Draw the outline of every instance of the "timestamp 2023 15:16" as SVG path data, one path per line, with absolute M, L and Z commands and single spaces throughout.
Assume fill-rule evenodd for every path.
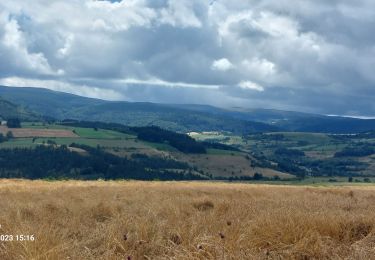
M 6 235 L 0 235 L 0 242 L 4 242 L 21 241 L 35 241 L 35 236 L 33 235 L 8 235 L 4 234 Z

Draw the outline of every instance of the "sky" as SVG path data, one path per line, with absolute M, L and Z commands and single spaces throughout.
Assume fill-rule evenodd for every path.
M 223 107 L 268 108 L 350 116 L 375 116 L 375 1 L 371 0 L 202 0 L 124 0 L 120 1 L 76 0 L 55 1 L 51 0 L 1 0 L 0 5 L 0 85 L 39 87 L 110 100 L 145 101 L 164 103 L 208 104 Z

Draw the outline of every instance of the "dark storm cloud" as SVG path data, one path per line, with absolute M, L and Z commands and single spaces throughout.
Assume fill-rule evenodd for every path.
M 28 1 L 24 0 L 16 1 L 5 0 L 0 3 L 0 83 L 10 85 L 45 87 L 84 95 L 104 98 L 176 103 L 202 103 L 223 106 L 237 106 L 287 109 L 330 114 L 375 115 L 374 98 L 375 68 L 375 2 L 368 0 L 350 1 L 334 0 L 330 1 L 316 0 L 296 1 L 284 0 L 276 1 L 234 0 L 230 1 L 158 0 L 95 1 L 91 0 L 48 1 L 44 0 Z

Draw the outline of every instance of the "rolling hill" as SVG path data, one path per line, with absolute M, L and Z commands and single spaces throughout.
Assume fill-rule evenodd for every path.
M 245 134 L 251 132 L 286 131 L 307 132 L 336 133 L 354 133 L 375 130 L 375 120 L 369 120 L 341 117 L 334 117 L 322 115 L 269 109 L 254 109 L 234 108 L 226 109 L 205 105 L 195 105 L 163 104 L 140 102 L 127 102 L 123 101 L 117 102 L 88 98 L 70 94 L 37 88 L 22 88 L 0 87 L 0 96 L 31 111 L 40 114 L 45 117 L 50 117 L 58 119 L 73 119 L 119 123 L 131 126 L 144 126 L 155 125 L 170 130 L 182 132 L 199 131 L 226 131 L 238 134 Z
M 276 127 L 285 131 L 306 132 L 329 133 L 345 134 L 346 133 L 355 133 L 375 130 L 375 119 L 362 119 L 334 116 L 330 116 L 298 112 L 269 109 L 254 109 L 232 108 L 227 110 L 210 106 L 200 105 L 172 105 L 172 106 L 195 111 L 212 113 L 218 116 L 220 115 L 246 121 L 259 122 L 265 123 Z

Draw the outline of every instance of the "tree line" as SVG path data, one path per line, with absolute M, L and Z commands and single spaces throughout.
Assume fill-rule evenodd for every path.
M 112 130 L 123 133 L 136 135 L 138 139 L 149 142 L 160 143 L 166 143 L 180 151 L 184 153 L 206 153 L 206 147 L 210 148 L 214 146 L 212 143 L 205 143 L 197 142 L 196 140 L 185 134 L 171 131 L 155 126 L 134 127 L 130 127 L 115 123 L 92 122 L 72 120 L 65 120 L 61 122 L 62 125 L 87 128 Z M 228 146 L 225 146 L 226 149 L 229 149 Z M 218 143 L 217 147 L 220 146 Z
M 137 138 L 144 141 L 159 143 L 166 143 L 170 145 L 180 151 L 184 153 L 206 153 L 206 149 L 203 143 L 200 143 L 186 134 L 182 134 L 159 128 L 155 126 L 151 126 L 147 127 L 134 127 L 130 129 L 136 133 L 137 133 Z
M 46 178 L 61 179 L 63 178 L 88 180 L 93 179 L 126 179 L 149 180 L 198 180 L 207 178 L 192 173 L 192 170 L 188 164 L 175 161 L 170 159 L 152 158 L 146 156 L 142 158 L 130 159 L 120 157 L 106 152 L 100 148 L 95 148 L 74 144 L 71 146 L 83 149 L 89 154 L 85 155 L 70 151 L 67 146 L 54 147 L 52 146 L 38 146 L 35 148 L 26 148 L 0 149 L 0 178 L 17 178 L 40 179 Z

